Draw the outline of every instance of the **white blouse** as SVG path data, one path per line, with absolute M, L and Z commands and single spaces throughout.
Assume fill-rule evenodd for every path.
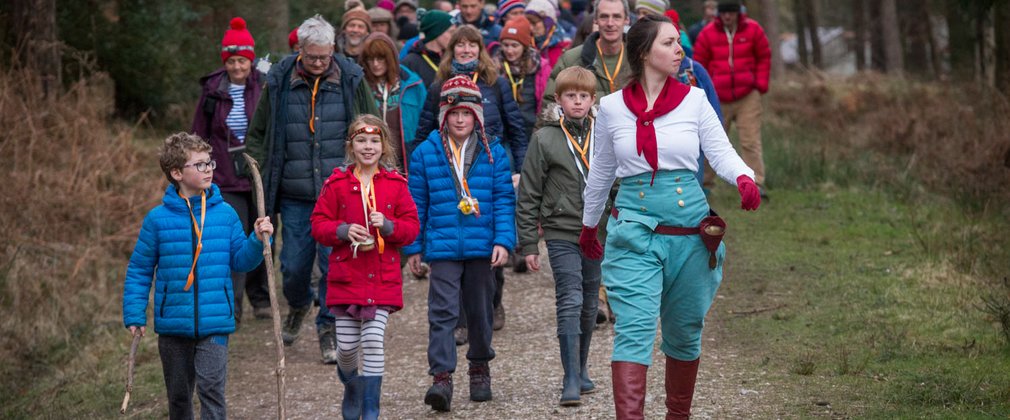
M 692 86 L 690 91 L 677 108 L 653 121 L 657 136 L 658 170 L 672 170 L 685 169 L 696 173 L 698 165 L 699 150 L 703 150 L 707 159 L 715 172 L 730 184 L 736 185 L 736 178 L 744 174 L 754 179 L 754 171 L 747 166 L 736 152 L 729 140 L 718 117 L 709 103 L 703 90 Z M 583 224 L 590 227 L 596 226 L 602 213 L 611 188 L 616 178 L 621 178 L 653 172 L 645 158 L 637 154 L 636 129 L 636 117 L 625 105 L 621 90 L 601 98 L 598 116 L 595 122 L 596 140 L 586 187 L 583 194 L 585 202 Z

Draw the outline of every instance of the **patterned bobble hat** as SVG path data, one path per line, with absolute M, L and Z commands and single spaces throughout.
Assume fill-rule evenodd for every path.
M 667 0 L 638 0 L 636 3 L 635 10 L 645 10 L 656 16 L 662 16 L 669 7 L 669 4 Z
M 226 31 L 222 40 L 221 58 L 223 62 L 228 60 L 232 55 L 238 55 L 246 58 L 251 61 L 255 60 L 255 54 L 254 49 L 255 41 L 246 27 L 246 23 L 244 19 L 240 17 L 234 17 L 230 23 L 230 28 Z
M 470 77 L 461 75 L 451 78 L 442 85 L 439 104 L 439 130 L 442 135 L 443 142 L 447 141 L 447 135 L 445 128 L 448 114 L 453 110 L 461 108 L 469 109 L 476 117 L 477 123 L 475 130 L 479 132 L 479 136 L 490 159 L 491 154 L 487 139 L 485 135 L 482 96 L 479 88 Z M 446 147 L 447 154 L 449 149 Z
M 498 0 L 498 9 L 496 13 L 499 21 L 512 10 L 521 7 L 525 10 L 526 4 L 523 0 Z

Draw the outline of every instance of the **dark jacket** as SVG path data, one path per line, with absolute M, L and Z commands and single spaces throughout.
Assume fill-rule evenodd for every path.
M 481 77 L 475 82 L 481 91 L 485 130 L 489 142 L 500 141 L 506 145 L 505 149 L 511 163 L 512 173 L 519 173 L 524 158 L 528 140 L 525 129 L 523 116 L 511 93 L 509 82 L 502 76 L 498 76 L 493 86 L 489 86 Z M 440 94 L 443 81 L 437 80 L 429 86 L 426 101 L 421 116 L 415 138 L 414 147 L 422 143 L 432 131 L 440 129 L 438 119 Z
M 423 40 L 419 40 L 411 46 L 405 58 L 401 62 L 401 64 L 420 76 L 425 86 L 429 86 L 436 79 L 437 69 L 441 59 L 441 54 L 436 54 L 426 49 Z M 425 60 L 424 55 L 427 55 L 434 67 Z
M 378 114 L 372 93 L 363 77 L 363 71 L 357 64 L 340 54 L 335 54 L 333 60 L 335 70 L 322 76 L 316 98 L 314 121 L 315 133 L 311 133 L 309 125 L 313 86 L 295 70 L 296 55 L 289 56 L 273 66 L 267 77 L 267 85 L 262 95 L 247 136 L 247 148 L 250 154 L 261 163 L 267 214 L 273 214 L 279 197 L 314 202 L 319 195 L 324 181 L 333 170 L 345 163 L 345 141 L 348 125 L 359 113 Z
M 214 174 L 214 181 L 223 192 L 247 192 L 252 190 L 249 179 L 237 173 L 236 165 L 244 165 L 243 161 L 233 162 L 233 154 L 228 150 L 235 150 L 235 157 L 246 145 L 232 134 L 225 121 L 232 108 L 233 101 L 229 93 L 230 81 L 226 71 L 223 67 L 199 79 L 202 91 L 192 123 L 191 132 L 208 141 L 213 148 L 210 156 L 219 164 Z M 244 93 L 245 113 L 250 125 L 263 88 L 263 81 L 259 72 L 253 69 L 247 78 Z

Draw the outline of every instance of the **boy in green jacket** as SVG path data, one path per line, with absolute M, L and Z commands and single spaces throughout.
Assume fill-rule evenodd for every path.
M 593 392 L 595 387 L 589 376 L 587 364 L 591 339 L 596 320 L 598 303 L 597 295 L 601 279 L 601 262 L 589 259 L 581 253 L 578 242 L 582 228 L 583 192 L 592 158 L 594 145 L 592 108 L 595 101 L 596 77 L 583 67 L 570 67 L 560 72 L 556 80 L 556 104 L 547 105 L 542 112 L 543 127 L 534 133 L 529 144 L 520 179 L 516 220 L 520 247 L 529 268 L 534 271 L 539 271 L 538 226 L 542 226 L 555 281 L 558 333 L 564 377 L 561 406 L 580 406 L 580 394 Z

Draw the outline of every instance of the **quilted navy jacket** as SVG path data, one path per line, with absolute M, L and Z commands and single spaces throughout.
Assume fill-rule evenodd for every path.
M 499 141 L 490 141 L 490 148 L 493 158 L 493 166 L 484 147 L 478 145 L 478 151 L 467 175 L 467 181 L 471 194 L 478 200 L 480 216 L 462 214 L 457 207 L 460 200 L 454 181 L 455 174 L 446 156 L 439 132 L 435 130 L 415 149 L 411 157 L 411 168 L 408 185 L 417 207 L 420 226 L 420 233 L 414 243 L 402 249 L 405 255 L 421 254 L 424 261 L 448 260 L 455 261 L 478 258 L 490 258 L 494 245 L 500 245 L 509 250 L 514 249 L 516 240 L 514 221 L 515 196 L 511 181 L 511 173 L 507 156 Z
M 130 259 L 125 280 L 123 299 L 123 317 L 125 326 L 145 326 L 150 289 L 154 285 L 154 327 L 157 334 L 197 338 L 235 332 L 234 306 L 239 303 L 233 302 L 231 271 L 246 272 L 261 264 L 263 245 L 254 234 L 245 235 L 240 219 L 234 209 L 224 201 L 217 185 L 213 185 L 207 197 L 207 206 L 202 239 L 203 247 L 196 266 L 194 282 L 188 290 L 184 290 L 193 261 L 197 240 L 189 208 L 174 186 L 170 185 L 165 192 L 163 204 L 151 210 L 144 219 L 136 246 Z M 201 197 L 190 197 L 194 216 L 198 222 L 201 217 Z

